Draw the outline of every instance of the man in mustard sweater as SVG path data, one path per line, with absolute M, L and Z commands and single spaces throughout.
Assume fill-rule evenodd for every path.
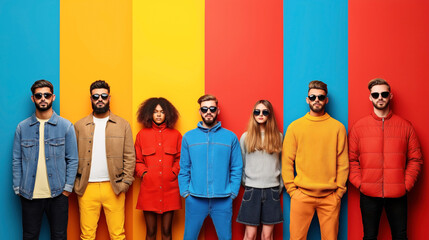
M 349 168 L 347 142 L 347 134 L 344 126 L 325 112 L 325 107 L 328 102 L 327 93 L 327 85 L 320 81 L 311 81 L 309 85 L 308 96 L 306 100 L 310 108 L 310 112 L 290 124 L 285 135 L 282 154 L 282 174 L 286 189 L 291 198 L 290 215 L 290 239 L 307 239 L 307 232 L 315 211 L 316 211 L 319 219 L 322 240 L 328 240 L 337 239 L 341 198 L 346 191 L 346 184 Z M 294 170 L 297 173 L 295 177 Z

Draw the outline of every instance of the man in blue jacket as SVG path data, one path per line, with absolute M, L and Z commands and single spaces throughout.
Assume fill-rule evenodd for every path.
M 239 141 L 234 133 L 226 129 L 221 127 L 221 123 L 217 121 L 217 117 L 220 111 L 218 107 L 218 101 L 214 95 L 204 95 L 197 100 L 200 105 L 199 111 L 202 119 L 197 128 L 187 132 L 183 137 L 182 143 L 180 163 L 180 172 L 178 178 L 181 197 L 186 198 L 185 225 L 184 239 L 189 240 L 197 239 L 200 229 L 205 219 L 209 214 L 213 221 L 219 240 L 231 239 L 232 201 L 238 194 L 241 181 L 242 169 L 242 159 Z
M 57 115 L 51 107 L 56 97 L 53 93 L 53 86 L 48 80 L 38 80 L 31 86 L 32 98 L 36 108 L 35 113 L 30 117 L 19 123 L 16 130 L 13 148 L 13 186 L 15 193 L 21 197 L 22 213 L 23 239 L 38 239 L 43 216 L 46 212 L 50 225 L 51 239 L 59 240 L 67 238 L 68 206 L 68 197 L 72 191 L 78 166 L 78 155 L 75 131 L 71 122 Z

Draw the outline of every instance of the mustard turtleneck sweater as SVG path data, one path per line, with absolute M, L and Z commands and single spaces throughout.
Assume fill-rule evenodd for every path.
M 347 134 L 344 125 L 339 122 L 326 113 L 322 116 L 318 117 L 313 117 L 308 112 L 305 116 L 296 120 L 290 124 L 285 135 L 282 154 L 282 175 L 286 189 L 291 197 L 297 188 L 307 195 L 317 197 L 324 197 L 335 191 L 338 196 L 342 197 L 346 190 L 346 183 L 348 175 L 349 164 L 348 157 Z M 296 177 L 294 174 L 294 169 L 296 172 Z

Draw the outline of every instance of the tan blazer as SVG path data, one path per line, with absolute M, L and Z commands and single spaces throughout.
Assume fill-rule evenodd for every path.
M 135 151 L 133 141 L 133 137 L 130 125 L 126 120 L 110 112 L 109 120 L 107 121 L 105 134 L 106 138 L 106 155 L 110 182 L 114 191 L 117 195 L 128 190 L 134 179 L 133 175 L 135 167 Z M 95 125 L 93 121 L 93 115 L 92 113 L 75 123 L 75 129 L 78 145 L 79 161 L 77 174 L 74 186 L 74 190 L 79 196 L 83 195 L 87 186 L 90 172 L 92 154 L 94 129 Z

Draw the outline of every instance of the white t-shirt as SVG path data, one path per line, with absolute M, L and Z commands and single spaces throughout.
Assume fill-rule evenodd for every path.
M 110 180 L 108 171 L 106 154 L 105 133 L 107 122 L 110 117 L 103 118 L 99 118 L 93 117 L 94 125 L 95 123 L 93 139 L 92 158 L 91 167 L 90 171 L 89 182 L 101 182 Z

